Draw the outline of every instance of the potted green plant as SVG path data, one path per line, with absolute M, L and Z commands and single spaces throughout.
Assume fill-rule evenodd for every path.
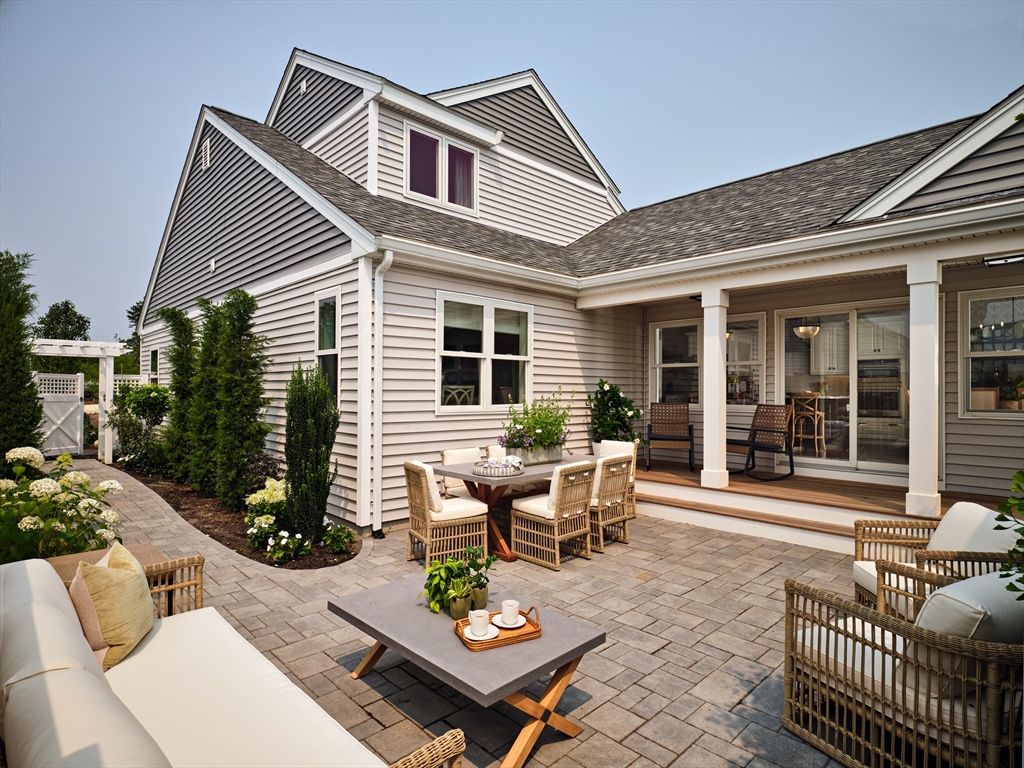
M 469 614 L 471 602 L 471 587 L 468 578 L 463 578 L 459 577 L 452 580 L 449 585 L 447 592 L 447 598 L 451 617 L 456 620 L 467 618 Z
M 568 403 L 563 404 L 561 400 L 562 391 L 560 386 L 555 395 L 549 398 L 537 398 L 530 404 L 524 403 L 519 411 L 511 404 L 508 414 L 508 422 L 503 424 L 506 433 L 497 438 L 497 442 L 506 449 L 507 454 L 519 456 L 525 465 L 557 462 L 561 460 L 562 450 L 572 432 L 567 428 L 571 415 L 572 393 Z
M 488 572 L 497 560 L 497 556 L 491 555 L 483 558 L 483 547 L 467 547 L 463 556 L 470 574 L 469 578 L 471 591 L 471 610 L 486 609 L 489 597 L 489 579 Z
M 634 422 L 642 417 L 643 413 L 632 401 L 623 395 L 619 386 L 600 379 L 594 393 L 588 395 L 587 404 L 591 412 L 591 427 L 595 450 L 595 454 L 599 454 L 598 444 L 604 440 L 618 440 L 629 442 L 641 440 L 641 435 L 634 430 Z
M 1013 530 L 1018 536 L 1016 543 L 1008 552 L 1008 559 L 1001 567 L 1002 577 L 1012 579 L 1006 586 L 1007 591 L 1016 592 L 1018 601 L 1024 600 L 1024 471 L 1017 471 L 1012 478 L 1010 495 L 998 508 L 997 521 L 1006 525 L 996 525 L 995 530 Z
M 427 597 L 429 607 L 434 613 L 438 613 L 445 607 L 450 608 L 450 602 L 449 593 L 457 579 L 468 583 L 470 573 L 467 565 L 464 560 L 449 556 L 445 561 L 436 561 L 428 565 L 425 572 L 427 577 L 424 586 L 424 591 L 418 597 L 422 595 Z

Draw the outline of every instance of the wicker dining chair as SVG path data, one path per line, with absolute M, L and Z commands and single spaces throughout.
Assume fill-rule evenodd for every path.
M 590 502 L 590 545 L 592 550 L 603 553 L 606 541 L 616 541 L 629 544 L 629 525 L 628 494 L 634 459 L 628 452 L 603 456 L 597 460 L 594 482 L 594 495 Z M 608 449 L 603 445 L 602 452 Z
M 405 462 L 404 467 L 409 506 L 409 539 L 407 559 L 412 560 L 424 557 L 426 566 L 436 561 L 444 561 L 449 556 L 459 556 L 469 547 L 480 547 L 487 551 L 487 505 L 473 499 L 456 497 L 442 500 L 432 467 L 419 461 Z
M 563 552 L 591 559 L 590 532 L 590 510 L 596 465 L 592 462 L 583 461 L 556 467 L 551 482 L 551 488 L 547 496 L 534 496 L 513 500 L 511 548 L 514 554 L 521 559 L 559 571 Z
M 793 413 L 793 405 L 776 405 L 760 404 L 756 408 L 746 439 L 726 438 L 726 452 L 745 455 L 745 464 L 742 473 L 758 480 L 771 481 L 786 479 L 794 474 L 793 446 L 791 436 Z M 756 452 L 764 452 L 787 455 L 789 462 L 789 473 L 766 476 L 751 474 L 756 468 Z M 737 427 L 727 427 L 727 429 L 740 429 Z
M 445 466 L 456 464 L 474 463 L 480 460 L 481 453 L 479 448 L 472 447 L 445 449 L 440 451 L 441 463 Z M 459 497 L 466 498 L 472 498 L 464 481 L 459 479 L 446 476 L 442 478 L 445 496 L 447 498 Z
M 694 431 L 689 415 L 689 403 L 650 403 L 647 435 L 646 470 L 650 471 L 651 451 L 656 448 L 663 449 L 688 450 L 689 471 L 693 472 L 695 468 Z
M 626 497 L 626 511 L 630 520 L 636 517 L 636 492 L 635 475 L 639 441 L 638 439 L 633 441 L 604 441 L 595 444 L 595 454 L 601 456 L 612 456 L 616 454 L 627 453 L 632 456 L 632 463 Z

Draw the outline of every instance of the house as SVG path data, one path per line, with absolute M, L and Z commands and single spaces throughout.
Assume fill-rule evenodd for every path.
M 150 280 L 140 323 L 145 374 L 167 383 L 162 351 L 170 337 L 154 314 L 163 305 L 194 311 L 198 297 L 218 298 L 231 288 L 243 287 L 259 299 L 258 330 L 272 339 L 268 421 L 282 426 L 285 383 L 295 362 L 317 362 L 337 392 L 342 417 L 334 452 L 340 469 L 330 511 L 359 528 L 399 523 L 407 517 L 402 463 L 410 458 L 435 459 L 440 448 L 491 443 L 501 432 L 508 404 L 561 390 L 575 393 L 572 449 L 589 447 L 584 399 L 600 377 L 616 382 L 637 402 L 688 401 L 696 427 L 700 492 L 714 494 L 729 486 L 725 428 L 749 425 L 756 403 L 782 403 L 790 394 L 817 393 L 821 439 L 799 442 L 797 474 L 902 487 L 903 514 L 936 516 L 942 492 L 1005 495 L 1012 472 L 1024 466 L 1024 412 L 1004 398 L 1024 371 L 1024 126 L 1024 87 L 981 114 L 627 212 L 618 201 L 619 190 L 533 70 L 422 96 L 378 76 L 296 49 L 263 123 L 208 106 L 202 108 Z M 283 433 L 268 437 L 269 449 L 282 453 Z

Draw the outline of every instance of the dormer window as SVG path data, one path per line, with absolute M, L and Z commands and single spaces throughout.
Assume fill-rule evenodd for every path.
M 476 207 L 476 176 L 477 152 L 469 147 L 459 145 L 442 136 L 407 125 L 407 192 L 410 197 L 424 197 L 444 205 L 474 211 Z

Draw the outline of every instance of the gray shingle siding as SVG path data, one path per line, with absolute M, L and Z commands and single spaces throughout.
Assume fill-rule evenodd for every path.
M 1024 187 L 1024 121 L 1016 121 L 1006 130 L 979 150 L 960 162 L 895 208 L 892 212 L 909 210 L 942 204 L 956 200 L 988 195 Z
M 453 110 L 486 124 L 496 126 L 505 133 L 502 143 L 595 182 L 601 182 L 589 164 L 552 115 L 534 89 L 528 85 L 520 88 L 451 106 Z
M 294 141 L 300 144 L 333 119 L 345 111 L 362 96 L 362 88 L 299 65 L 294 71 L 273 121 L 273 126 Z M 301 85 L 304 79 L 307 84 L 306 92 L 302 94 Z
M 245 287 L 298 268 L 306 267 L 350 251 L 349 238 L 211 125 L 205 125 L 200 138 L 200 149 L 193 157 L 156 278 L 143 325 L 152 322 L 157 308 L 169 306 L 190 310 L 198 297 L 217 298 L 234 287 Z M 211 167 L 202 169 L 202 142 L 210 140 Z M 216 259 L 216 270 L 210 273 L 210 259 Z

